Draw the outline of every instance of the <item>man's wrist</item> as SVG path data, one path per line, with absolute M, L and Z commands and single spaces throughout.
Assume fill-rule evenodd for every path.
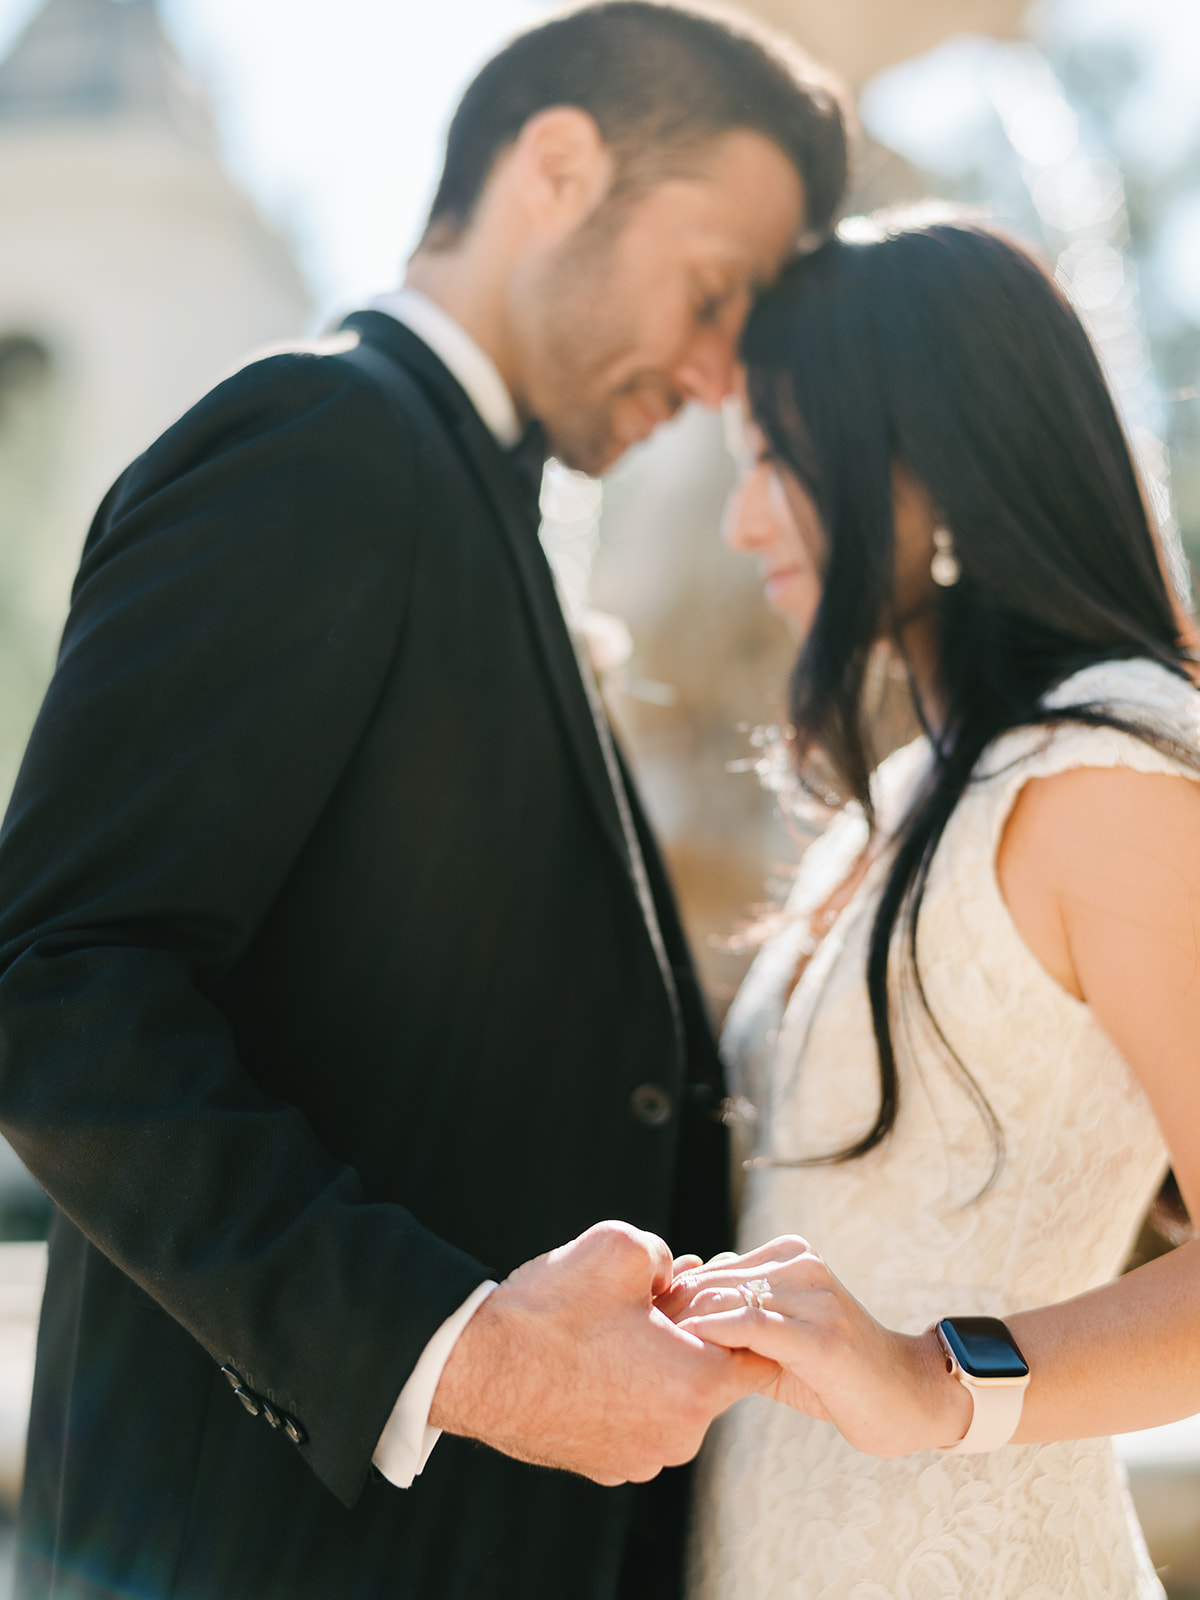
M 429 1410 L 429 1426 L 449 1433 L 494 1443 L 506 1436 L 509 1421 L 520 1411 L 520 1375 L 529 1369 L 527 1341 L 514 1314 L 512 1290 L 502 1283 L 482 1302 L 459 1337 L 444 1366 Z
M 430 1340 L 403 1387 L 373 1454 L 373 1464 L 391 1484 L 406 1489 L 422 1471 L 441 1433 L 429 1421 L 433 1398 L 445 1366 L 455 1346 L 481 1305 L 496 1287 L 493 1280 L 485 1280 L 467 1298 L 462 1305 L 443 1322 Z

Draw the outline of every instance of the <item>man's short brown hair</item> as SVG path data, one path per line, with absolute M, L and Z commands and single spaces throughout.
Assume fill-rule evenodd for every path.
M 468 224 L 496 160 L 533 116 L 553 106 L 573 106 L 589 113 L 618 162 L 618 185 L 641 173 L 644 183 L 669 174 L 715 138 L 738 129 L 756 132 L 774 143 L 792 163 L 806 187 L 806 227 L 811 234 L 826 231 L 837 211 L 847 182 L 849 111 L 841 87 L 787 41 L 750 23 L 655 0 L 603 0 L 583 6 L 519 35 L 485 65 L 465 93 L 449 129 L 444 167 L 427 226 L 425 243 L 434 247 L 454 240 Z

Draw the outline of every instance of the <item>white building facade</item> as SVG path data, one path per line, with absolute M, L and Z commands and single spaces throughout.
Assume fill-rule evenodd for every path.
M 47 0 L 0 67 L 0 681 L 0 798 L 6 796 L 33 712 L 50 668 L 82 539 L 98 500 L 123 466 L 255 346 L 307 332 L 311 313 L 306 291 L 286 244 L 266 226 L 221 167 L 207 104 L 185 75 L 160 26 L 152 0 Z

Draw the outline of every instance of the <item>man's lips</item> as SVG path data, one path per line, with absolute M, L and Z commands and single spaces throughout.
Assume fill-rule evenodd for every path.
M 674 417 L 682 406 L 682 400 L 676 397 L 642 391 L 628 394 L 626 400 L 628 424 L 620 430 L 626 443 L 637 442 L 649 436 L 658 426 Z

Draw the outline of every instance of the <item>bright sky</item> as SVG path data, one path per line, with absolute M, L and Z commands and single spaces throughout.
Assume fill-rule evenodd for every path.
M 297 241 L 322 312 L 348 306 L 393 283 L 422 223 L 438 172 L 445 129 L 459 96 L 477 69 L 511 33 L 546 13 L 545 0 L 161 0 L 164 21 L 189 65 L 203 77 L 215 102 L 230 166 L 275 219 L 282 219 Z
M 281 224 L 295 242 L 323 319 L 392 283 L 423 219 L 436 177 L 445 127 L 459 95 L 480 64 L 513 32 L 548 13 L 548 0 L 159 0 L 163 22 L 190 70 L 203 83 L 215 105 L 224 154 L 230 168 L 272 220 Z M 0 0 L 0 53 L 4 53 L 40 0 Z
M 512 32 L 548 13 L 552 0 L 159 0 L 164 22 L 191 72 L 204 84 L 215 105 L 226 161 L 260 206 L 294 240 L 323 319 L 391 283 L 418 230 L 435 181 L 445 127 L 459 94 L 476 69 Z M 1149 69 L 1127 107 L 1121 156 L 1150 166 L 1175 160 L 1200 137 L 1200 0 L 1037 0 L 1038 31 L 1087 33 L 1121 43 L 1132 38 Z M 900 137 L 943 139 L 956 102 L 971 92 L 970 76 L 955 68 L 931 92 L 919 71 L 899 76 L 892 100 Z M 1200 199 L 1181 200 L 1168 228 L 1177 298 L 1200 317 Z M 0 54 L 39 4 L 39 0 L 0 0 Z

